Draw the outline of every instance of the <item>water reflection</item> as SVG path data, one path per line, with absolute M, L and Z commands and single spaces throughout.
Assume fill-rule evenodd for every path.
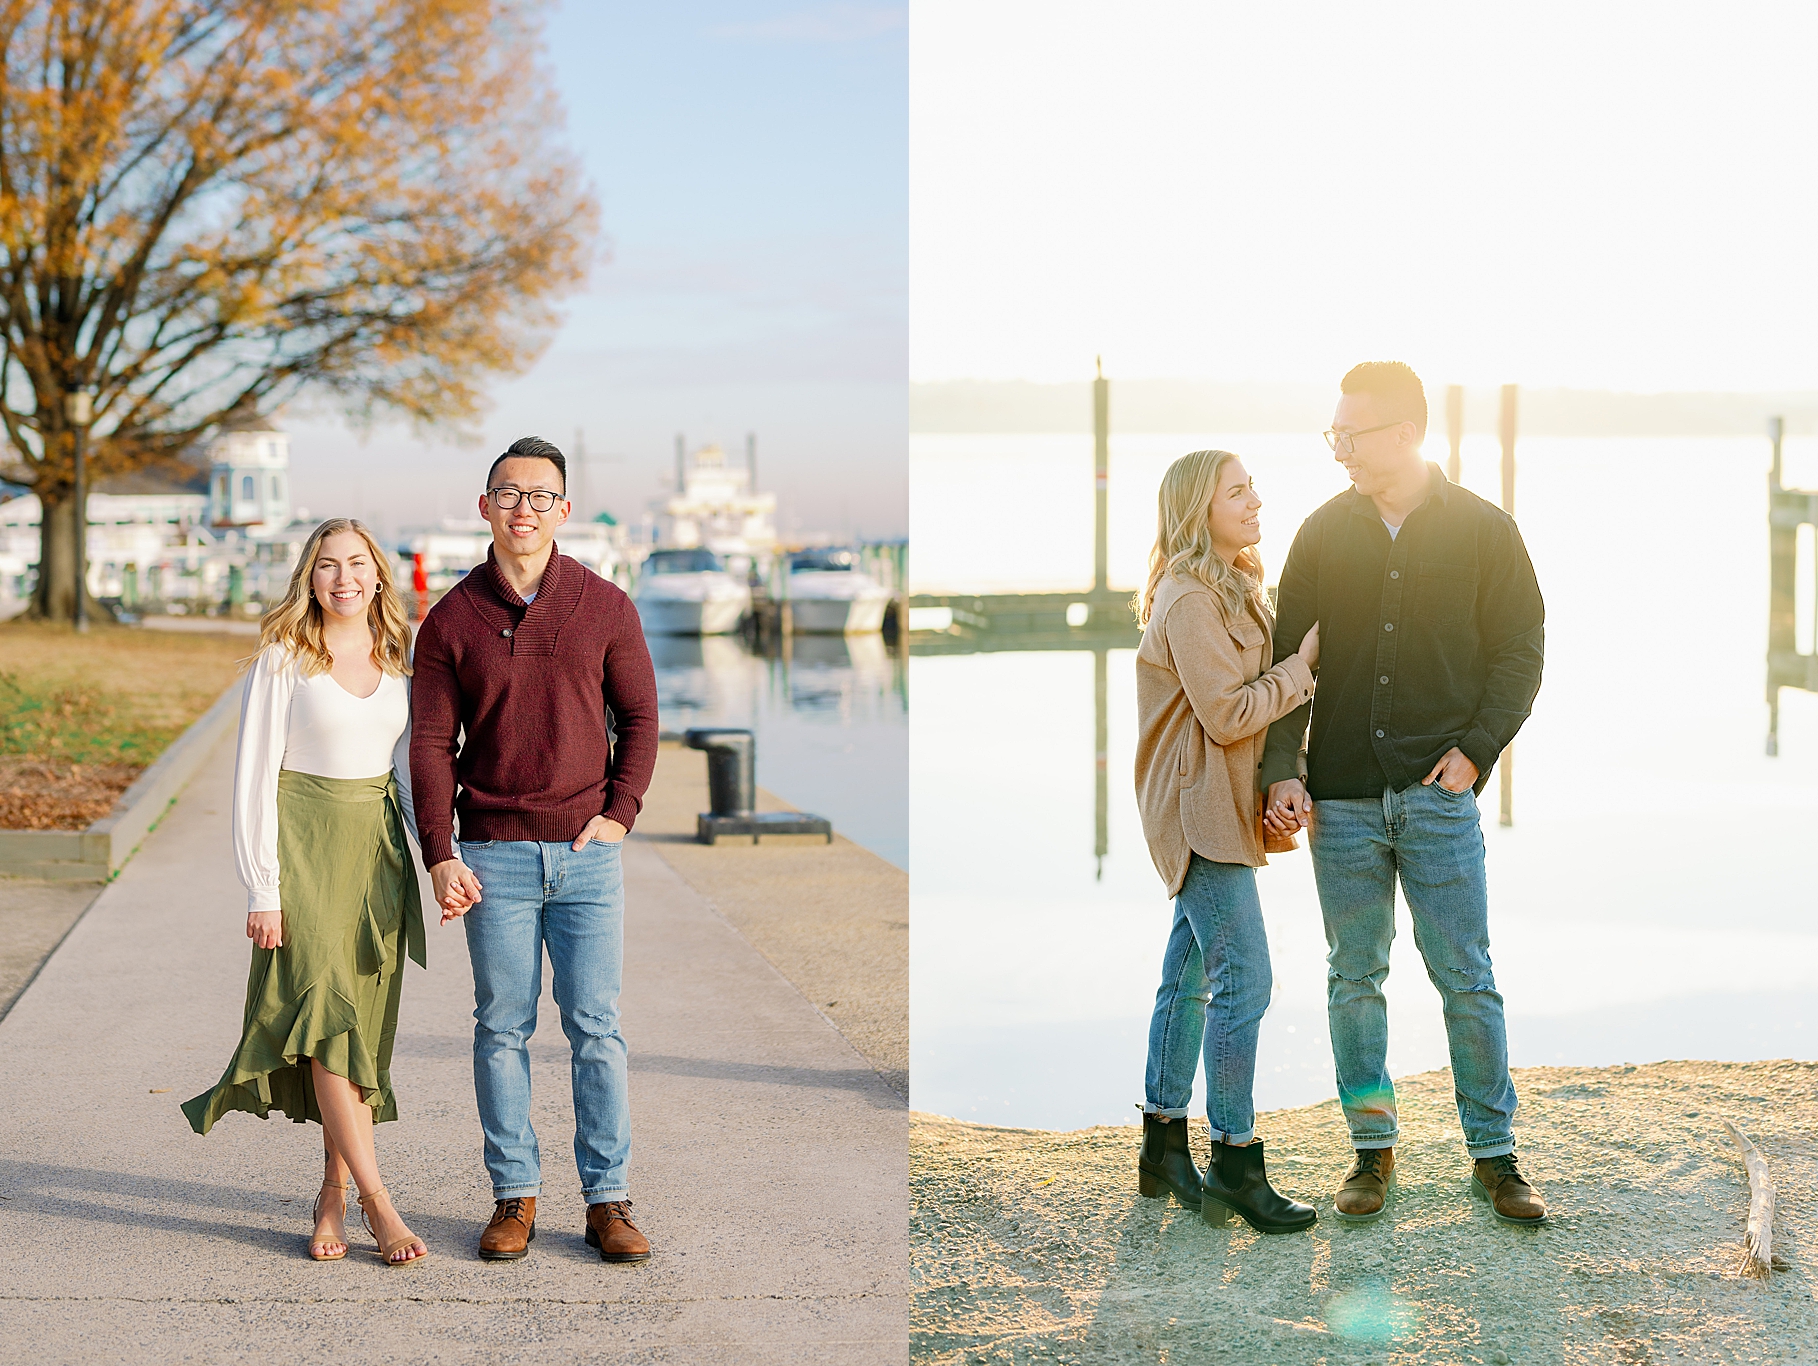
M 906 674 L 902 657 L 877 635 L 845 637 L 795 637 L 781 652 L 765 655 L 737 636 L 647 636 L 657 677 L 660 721 L 666 732 L 713 725 L 748 727 L 757 735 L 758 782 L 793 805 L 831 818 L 837 831 L 902 867 L 907 867 L 907 729 Z
M 1486 797 L 1492 945 L 1515 1065 L 1593 1064 L 1681 1057 L 1740 1059 L 1818 1055 L 1818 945 L 1809 868 L 1810 831 L 1818 817 L 1818 694 L 1788 690 L 1781 697 L 1779 758 L 1763 755 L 1767 569 L 1764 442 L 1532 442 L 1524 449 L 1522 525 L 1549 600 L 1547 679 L 1520 744 L 1516 826 L 1497 827 L 1493 782 Z M 916 656 L 917 745 L 913 757 L 912 1105 L 920 1109 L 1001 1124 L 1062 1128 L 1132 1119 L 1169 910 L 1143 841 L 1131 779 L 1136 735 L 1132 649 Z M 1262 1108 L 1313 1102 L 1334 1094 L 1324 1008 L 1324 936 L 1306 852 L 1278 857 L 1259 877 L 1277 987 L 1260 1042 L 1257 1097 Z M 1390 1065 L 1396 1075 L 1446 1065 L 1440 1009 L 1400 908 L 1392 963 Z M 1277 501 L 1264 515 L 1280 544 L 1327 489 Z M 1724 528 L 1722 573 L 1695 571 L 1685 546 L 1709 541 L 1708 527 Z M 1682 494 L 1714 466 L 1732 472 L 1709 497 Z M 1268 464 L 1267 454 L 1249 460 L 1268 497 Z

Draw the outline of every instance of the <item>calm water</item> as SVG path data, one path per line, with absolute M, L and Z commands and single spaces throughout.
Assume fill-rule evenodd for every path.
M 1765 758 L 1766 441 L 1531 439 L 1519 447 L 1517 513 L 1548 601 L 1547 671 L 1533 716 L 1516 743 L 1514 828 L 1497 828 L 1495 780 L 1483 796 L 1492 895 L 1492 950 L 1508 1009 L 1512 1062 L 1596 1065 L 1670 1058 L 1818 1057 L 1818 838 L 1818 695 L 1782 692 L 1779 758 Z M 1132 1121 L 1141 1096 L 1146 1029 L 1171 911 L 1142 839 L 1132 786 L 1134 719 L 1133 650 L 1106 654 L 1109 773 L 1105 857 L 1095 854 L 1094 657 L 1089 651 L 914 657 L 916 743 L 912 756 L 912 1105 L 922 1110 L 1008 1125 L 1060 1128 Z M 926 512 L 912 528 L 920 586 L 1076 587 L 1090 574 L 1090 438 L 918 437 L 911 450 L 912 507 Z M 1278 858 L 1259 875 L 1278 985 L 1260 1042 L 1257 1097 L 1260 1108 L 1310 1103 L 1334 1094 L 1324 1010 L 1324 938 L 1305 850 Z M 1139 437 L 1112 445 L 1112 583 L 1135 584 L 1153 519 L 1153 491 L 1166 462 L 1188 449 L 1217 445 L 1244 453 L 1265 502 L 1263 552 L 1272 577 L 1300 519 L 1344 484 L 1318 436 Z M 1446 1065 L 1440 1010 L 1400 910 L 1391 977 L 1391 1066 L 1397 1075 Z M 1489 440 L 1466 444 L 1463 483 L 1498 498 L 1497 451 Z M 1787 482 L 1818 488 L 1818 448 L 1789 445 Z M 1809 650 L 1813 603 L 1801 596 L 1801 648 Z
M 649 637 L 658 682 L 660 722 L 666 731 L 718 725 L 748 728 L 756 734 L 758 783 L 799 808 L 831 819 L 837 831 L 900 867 L 908 867 L 906 674 L 903 660 L 877 636 L 841 638 L 797 636 L 788 659 L 756 655 L 737 637 Z

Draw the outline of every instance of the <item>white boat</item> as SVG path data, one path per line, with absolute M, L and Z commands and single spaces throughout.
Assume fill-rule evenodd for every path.
M 646 635 L 717 635 L 735 631 L 750 608 L 750 590 L 742 577 L 729 573 L 719 557 L 705 548 L 654 550 L 643 563 L 634 597 Z
M 786 589 L 795 633 L 860 635 L 879 632 L 891 597 L 890 591 L 857 568 L 857 553 L 844 547 L 801 551 L 791 555 Z

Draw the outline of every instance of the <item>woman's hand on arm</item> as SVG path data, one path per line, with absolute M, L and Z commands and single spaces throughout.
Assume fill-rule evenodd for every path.
M 1316 620 L 1303 637 L 1297 652 L 1311 671 L 1317 669 L 1319 656 L 1319 626 Z
M 258 949 L 276 949 L 282 947 L 282 911 L 277 911 L 250 912 L 247 917 L 246 933 Z

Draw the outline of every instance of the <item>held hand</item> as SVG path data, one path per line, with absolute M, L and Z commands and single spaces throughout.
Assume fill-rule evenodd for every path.
M 263 949 L 276 949 L 282 947 L 282 911 L 268 911 L 248 913 L 246 931 L 248 937 L 253 940 L 255 947 Z
M 1462 793 L 1474 785 L 1479 775 L 1479 769 L 1455 746 L 1446 753 L 1423 780 L 1423 785 L 1429 785 L 1437 780 L 1443 789 L 1454 794 Z
M 1300 779 L 1292 778 L 1271 784 L 1266 795 L 1265 824 L 1269 830 L 1279 835 L 1291 835 L 1310 826 L 1313 803 Z
M 481 899 L 481 883 L 458 857 L 435 864 L 430 870 L 435 902 L 441 913 L 441 923 L 445 925 L 451 920 L 462 915 Z
M 572 844 L 572 849 L 577 852 L 584 850 L 588 843 L 596 840 L 616 844 L 622 842 L 628 833 L 626 827 L 616 821 L 602 815 L 592 818 Z
M 1319 628 L 1317 620 L 1302 639 L 1298 652 L 1310 670 L 1317 670 L 1319 655 Z

